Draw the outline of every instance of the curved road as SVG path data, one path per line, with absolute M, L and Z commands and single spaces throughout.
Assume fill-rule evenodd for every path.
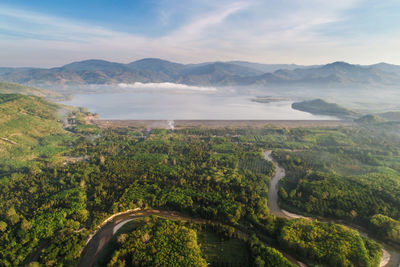
M 267 161 L 271 161 L 275 166 L 276 170 L 275 174 L 270 183 L 269 191 L 268 196 L 268 207 L 271 213 L 279 217 L 283 217 L 288 219 L 301 218 L 308 218 L 301 215 L 295 214 L 284 210 L 279 207 L 278 197 L 279 185 L 279 181 L 284 178 L 286 174 L 285 171 L 271 155 L 272 151 L 264 151 L 264 157 Z M 392 247 L 384 243 L 374 240 L 381 244 L 383 248 L 383 254 L 381 262 L 380 267 L 400 267 L 400 255 L 399 251 Z M 361 236 L 368 236 L 368 234 L 361 231 L 352 227 L 351 228 L 357 230 Z

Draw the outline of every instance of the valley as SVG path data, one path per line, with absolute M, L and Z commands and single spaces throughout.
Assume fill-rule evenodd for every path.
M 371 178 L 381 174 L 386 178 L 380 182 L 385 189 L 376 193 L 373 202 L 383 207 L 375 211 L 396 221 L 398 152 L 397 122 L 377 122 L 373 124 L 362 124 L 339 121 L 179 121 L 116 121 L 98 120 L 82 109 L 70 109 L 67 121 L 72 122 L 63 130 L 62 121 L 45 113 L 30 113 L 31 120 L 51 120 L 58 127 L 60 136 L 67 136 L 58 145 L 60 149 L 52 151 L 54 144 L 47 145 L 55 155 L 44 157 L 42 153 L 16 162 L 14 156 L 2 159 L 2 170 L 6 165 L 10 172 L 4 172 L 1 179 L 2 200 L 2 236 L 1 251 L 4 265 L 26 263 L 25 259 L 50 265 L 58 261 L 68 265 L 78 265 L 80 261 L 94 263 L 94 256 L 88 257 L 85 251 L 97 251 L 95 243 L 102 230 L 85 246 L 90 234 L 109 216 L 129 210 L 135 210 L 113 218 L 103 229 L 116 229 L 132 219 L 155 215 L 168 220 L 179 221 L 204 237 L 203 227 L 218 235 L 220 226 L 228 243 L 251 248 L 249 261 L 261 260 L 274 266 L 273 262 L 288 266 L 299 261 L 309 266 L 315 263 L 326 265 L 326 257 L 333 259 L 338 251 L 319 251 L 325 256 L 321 258 L 310 252 L 328 245 L 320 240 L 309 240 L 311 247 L 304 247 L 292 239 L 294 232 L 300 239 L 309 238 L 300 234 L 305 228 L 321 237 L 332 231 L 346 239 L 338 239 L 334 234 L 325 240 L 342 249 L 344 263 L 350 260 L 357 266 L 378 266 L 382 257 L 381 242 L 386 242 L 385 248 L 390 254 L 390 261 L 386 266 L 396 266 L 398 259 L 398 248 L 392 236 L 376 237 L 379 243 L 361 236 L 355 230 L 335 224 L 341 220 L 346 224 L 359 225 L 370 231 L 387 231 L 378 224 L 368 223 L 373 213 L 365 213 L 357 201 L 338 209 L 333 213 L 324 213 L 322 217 L 335 219 L 333 225 L 300 219 L 287 220 L 288 212 L 282 213 L 280 205 L 291 212 L 305 211 L 306 216 L 311 216 L 307 205 L 329 205 L 330 195 L 325 198 L 328 204 L 320 204 L 309 198 L 302 200 L 306 207 L 297 204 L 297 199 L 306 194 L 303 187 L 298 187 L 294 195 L 291 188 L 313 180 L 330 184 L 330 178 L 312 178 L 332 175 L 323 173 L 330 169 L 336 173 L 358 175 L 356 166 L 363 166 L 357 183 L 347 185 L 350 193 L 371 183 Z M 2 113 L 16 106 L 29 112 L 31 105 L 38 105 L 35 110 L 56 106 L 38 98 L 3 95 Z M 21 144 L 12 134 L 26 126 L 11 123 L 3 138 Z M 200 253 L 202 259 L 216 261 L 213 250 L 205 250 Z M 275 177 L 283 177 L 285 173 L 276 163 L 286 168 L 286 177 L 279 184 Z M 81 159 L 64 164 L 60 161 L 63 157 Z M 374 158 L 363 158 L 365 151 L 374 151 Z M 271 164 L 270 152 L 264 155 L 264 150 L 273 151 L 272 156 L 278 161 Z M 353 159 L 352 166 L 346 155 L 340 153 L 343 148 Z M 44 131 L 37 141 L 42 144 L 47 137 Z M 219 247 L 218 243 L 210 243 L 207 247 Z M 112 256 L 117 247 L 107 249 Z M 326 210 L 319 207 L 317 217 Z M 12 245 L 22 242 L 30 247 Z M 358 253 L 357 264 L 352 253 Z M 305 181 L 296 181 L 299 174 Z M 304 167 L 307 175 L 300 175 Z M 351 177 L 343 176 L 343 183 Z M 171 229 L 177 226 L 167 223 Z M 154 228 L 160 224 L 156 219 Z M 11 154 L 13 145 L 9 143 Z M 312 185 L 308 189 L 319 188 Z M 358 211 L 355 218 L 353 210 Z
M 228 0 L 218 1 L 137 0 L 133 1 L 41 1 L 1 0 L 0 8 L 0 267 L 367 267 L 400 267 L 400 106 L 399 1 L 257 1 Z

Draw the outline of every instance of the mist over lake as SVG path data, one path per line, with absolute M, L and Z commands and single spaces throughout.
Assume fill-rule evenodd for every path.
M 81 94 L 75 94 L 71 100 L 61 102 L 64 104 L 81 107 L 85 107 L 92 112 L 98 113 L 101 119 L 166 120 L 267 120 L 331 120 L 335 117 L 315 115 L 300 111 L 291 108 L 292 101 L 287 100 L 275 101 L 268 103 L 262 103 L 251 101 L 256 97 L 252 95 L 241 95 L 234 93 L 229 93 L 212 88 L 199 90 L 188 88 L 184 90 L 177 90 L 174 88 L 147 88 L 144 90 L 135 90 L 113 93 Z

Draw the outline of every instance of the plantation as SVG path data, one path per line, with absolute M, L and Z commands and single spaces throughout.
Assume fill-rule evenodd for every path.
M 1 172 L 6 173 L 24 167 L 30 167 L 42 163 L 42 164 L 55 161 L 62 152 L 66 150 L 65 143 L 72 141 L 75 137 L 64 130 L 56 115 L 60 107 L 33 96 L 25 96 L 13 94 L 7 95 L 0 95 L 0 166 Z
M 218 229 L 186 224 L 178 221 L 155 220 L 139 226 L 126 234 L 124 243 L 114 247 L 107 263 L 117 264 L 137 262 L 144 265 L 157 265 L 156 258 L 148 256 L 160 251 L 159 258 L 172 257 L 170 261 L 183 265 L 196 262 L 200 265 L 209 260 L 215 265 L 233 263 L 235 249 L 242 252 L 243 261 L 255 266 L 292 266 L 282 254 L 281 250 L 309 264 L 329 265 L 328 259 L 337 258 L 337 265 L 360 266 L 377 266 L 381 253 L 380 246 L 372 241 L 361 238 L 357 232 L 341 226 L 299 220 L 291 221 L 271 215 L 267 206 L 268 186 L 275 169 L 272 163 L 263 159 L 263 151 L 272 148 L 274 157 L 287 169 L 287 176 L 282 181 L 282 202 L 287 208 L 317 215 L 344 219 L 380 232 L 388 239 L 397 240 L 399 169 L 399 138 L 395 134 L 396 124 L 385 125 L 385 129 L 371 125 L 337 128 L 281 128 L 272 126 L 256 129 L 206 129 L 154 130 L 148 135 L 136 128 L 101 128 L 83 123 L 84 110 L 76 110 L 70 114 L 68 131 L 64 130 L 62 123 L 55 117 L 57 106 L 31 96 L 8 95 L 1 97 L 2 135 L 21 146 L 20 150 L 13 148 L 11 143 L 6 146 L 7 155 L 2 158 L 3 173 L 0 181 L 0 266 L 22 265 L 34 262 L 50 266 L 58 265 L 75 266 L 80 262 L 80 253 L 90 233 L 108 217 L 115 213 L 135 208 L 179 211 L 193 218 L 199 218 L 228 228 Z M 19 116 L 32 129 L 29 133 L 17 122 L 9 122 L 6 117 Z M 177 253 L 172 253 L 176 247 L 156 246 L 163 240 L 181 245 L 191 243 L 190 247 L 180 246 Z M 137 243 L 146 231 L 153 234 L 155 243 L 149 242 Z M 64 165 L 61 156 L 80 159 Z M 247 238 L 238 239 L 229 229 L 242 232 Z M 173 240 L 169 233 L 179 233 Z M 131 253 L 133 248 L 138 249 L 138 254 Z M 339 250 L 325 249 L 336 246 Z
M 371 218 L 378 213 L 398 221 L 400 214 L 400 177 L 399 138 L 395 130 L 397 126 L 391 123 L 379 126 L 375 126 L 333 129 L 328 129 L 324 132 L 317 130 L 304 130 L 300 137 L 300 142 L 302 149 L 288 147 L 275 150 L 274 155 L 287 171 L 287 177 L 282 180 L 281 199 L 285 208 L 299 212 L 333 218 L 340 218 L 352 223 L 360 224 L 366 227 L 377 227 L 370 224 Z M 288 137 L 299 139 L 299 132 L 295 136 L 291 133 Z

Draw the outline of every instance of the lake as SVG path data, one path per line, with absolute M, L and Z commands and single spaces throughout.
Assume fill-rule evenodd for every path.
M 114 93 L 82 94 L 75 94 L 71 100 L 61 102 L 63 104 L 81 107 L 86 107 L 90 112 L 98 113 L 101 119 L 142 120 L 332 120 L 337 118 L 326 116 L 313 115 L 290 108 L 293 101 L 282 101 L 266 103 L 261 103 L 250 101 L 255 97 L 247 95 L 228 94 L 215 92 L 191 92 L 150 90 L 146 91 L 143 90 L 139 91 L 130 91 Z

